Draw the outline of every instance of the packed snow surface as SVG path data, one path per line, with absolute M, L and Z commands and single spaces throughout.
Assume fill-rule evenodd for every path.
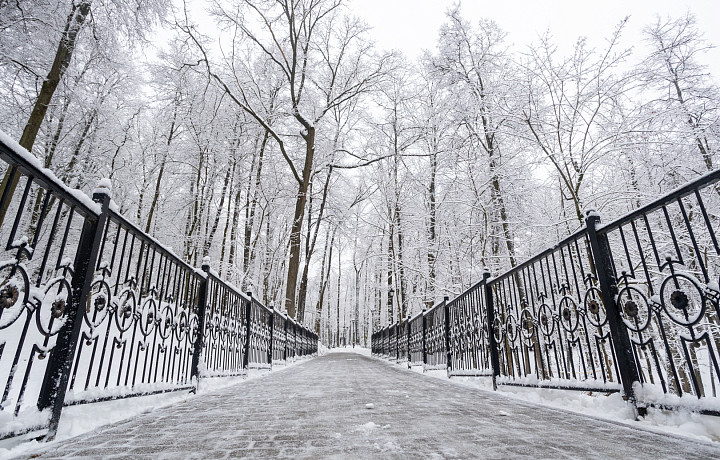
M 265 372 L 263 377 L 184 399 L 169 406 L 48 446 L 41 446 L 32 453 L 40 458 L 100 458 L 109 451 L 121 458 L 321 458 L 623 458 L 673 458 L 696 459 L 720 458 L 720 445 L 702 440 L 649 431 L 647 422 L 619 422 L 567 411 L 577 399 L 552 390 L 516 389 L 531 394 L 556 393 L 558 409 L 522 400 L 510 391 L 493 392 L 476 386 L 482 379 L 475 379 L 473 384 L 418 374 L 400 366 L 353 353 L 335 351 L 278 372 Z M 591 404 L 628 412 L 624 403 L 602 395 Z

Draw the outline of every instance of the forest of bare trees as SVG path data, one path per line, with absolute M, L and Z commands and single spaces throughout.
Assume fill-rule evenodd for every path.
M 131 220 L 197 266 L 206 255 L 222 277 L 316 329 L 324 343 L 335 344 L 354 330 L 358 341 L 366 344 L 373 329 L 416 313 L 480 280 L 486 268 L 498 274 L 581 227 L 586 209 L 595 209 L 608 220 L 715 168 L 720 138 L 718 85 L 702 62 L 708 47 L 692 15 L 658 19 L 643 28 L 643 47 L 625 48 L 621 43 L 629 18 L 607 32 L 603 47 L 594 47 L 581 37 L 566 54 L 549 32 L 524 45 L 510 45 L 500 23 L 468 20 L 459 6 L 448 11 L 434 47 L 415 59 L 375 47 L 371 31 L 342 0 L 219 0 L 170 4 L 159 0 L 36 0 L 0 3 L 0 128 L 31 152 L 68 185 L 90 192 L 101 177 L 112 179 L 116 205 Z M 2 189 L 16 186 L 4 177 Z

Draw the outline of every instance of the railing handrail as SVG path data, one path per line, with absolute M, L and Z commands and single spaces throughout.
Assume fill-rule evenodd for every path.
M 652 212 L 681 198 L 683 198 L 693 193 L 697 190 L 712 183 L 720 181 L 720 169 L 705 174 L 694 180 L 678 187 L 657 199 L 638 208 L 606 224 L 601 224 L 597 226 L 598 233 L 606 233 L 618 228 L 644 215 Z
M 598 225 L 597 229 L 598 233 L 607 233 L 624 225 L 645 214 L 650 213 L 676 200 L 687 196 L 704 186 L 720 181 L 720 169 L 708 173 L 694 180 L 675 189 L 667 194 L 624 215 L 606 224 Z M 487 283 L 489 284 L 501 281 L 516 272 L 520 271 L 539 260 L 572 243 L 587 234 L 587 229 L 584 225 L 574 232 L 552 246 L 536 254 L 523 262 L 508 270 L 491 278 Z M 460 293 L 453 301 L 472 290 L 484 281 L 480 280 L 476 284 Z
M 153 245 L 154 249 L 158 250 L 165 256 L 171 259 L 178 264 L 200 276 L 205 277 L 207 276 L 205 272 L 186 262 L 169 247 L 162 243 L 160 241 L 146 233 L 135 224 L 117 211 L 114 207 L 114 202 L 111 201 L 111 206 L 108 212 L 111 220 L 119 221 L 121 225 L 129 227 L 133 232 L 134 236 L 143 242 Z
M 78 208 L 83 216 L 97 218 L 101 212 L 101 206 L 80 190 L 71 188 L 66 185 L 50 171 L 43 167 L 39 159 L 8 137 L 1 129 L 0 131 L 0 157 L 11 167 L 16 166 L 21 172 L 25 172 L 27 176 L 31 176 L 34 182 L 41 184 L 45 188 L 61 196 L 62 199 L 70 203 L 73 207 Z
M 207 275 L 206 275 L 208 279 L 214 282 L 231 291 L 235 294 L 239 296 L 245 301 L 249 301 L 251 297 L 249 297 L 244 293 L 236 286 L 229 282 L 220 278 L 218 274 L 211 269 Z
M 410 344 L 395 325 L 389 325 L 373 334 L 373 353 L 388 357 L 410 354 L 407 365 L 418 365 L 421 344 L 423 370 L 445 368 L 449 375 L 493 376 L 493 388 L 498 384 L 610 391 L 621 391 L 639 416 L 650 406 L 691 408 L 702 413 L 720 416 L 715 403 L 704 404 L 704 398 L 716 398 L 714 388 L 720 373 L 717 364 L 715 316 L 720 313 L 716 300 L 720 294 L 715 280 L 720 270 L 720 239 L 717 234 L 720 170 L 710 172 L 602 226 L 598 213 L 587 211 L 585 225 L 552 246 L 493 278 L 486 270 L 482 279 L 445 303 L 444 318 L 435 314 L 442 303 L 410 318 L 414 335 Z M 628 280 L 637 279 L 636 270 L 644 275 L 639 285 Z M 662 394 L 681 398 L 669 404 Z M 422 319 L 421 342 L 418 335 L 418 318 Z M 543 383 L 524 381 L 527 376 Z M 686 396 L 700 400 L 683 401 Z
M 32 401 L 26 392 L 31 365 L 47 357 L 44 373 L 35 365 L 31 380 L 41 378 L 43 382 L 31 382 L 38 410 L 50 409 L 50 416 L 44 425 L 25 426 L 24 420 L 8 433 L 0 433 L 0 437 L 17 436 L 32 430 L 47 429 L 47 439 L 54 438 L 68 391 L 74 404 L 94 401 L 98 390 L 125 387 L 119 394 L 112 393 L 108 398 L 137 396 L 145 393 L 137 385 L 162 382 L 166 387 L 160 391 L 196 389 L 199 378 L 245 374 L 251 364 L 270 369 L 274 360 L 285 360 L 317 353 L 318 337 L 313 331 L 236 287 L 210 269 L 209 258 L 203 258 L 201 269 L 194 267 L 120 213 L 109 192 L 110 186 L 103 180 L 90 198 L 83 191 L 67 187 L 34 156 L 0 131 L 0 157 L 12 182 L 3 193 L 3 203 L 10 205 L 15 217 L 3 221 L 10 230 L 7 251 L 18 251 L 18 255 L 4 262 L 2 269 L 12 270 L 0 287 L 12 307 L 18 300 L 29 301 L 20 294 L 47 285 L 57 289 L 57 298 L 31 309 L 18 308 L 0 330 L 13 328 L 19 332 L 14 355 L 16 360 L 22 355 L 25 363 L 25 381 L 11 387 L 23 370 L 13 365 L 4 377 L 14 399 L 14 418 Z M 33 245 L 42 244 L 37 258 L 31 258 L 37 248 L 24 249 L 27 243 L 12 243 L 21 222 L 25 232 L 27 214 L 35 212 L 39 216 L 30 226 L 35 225 Z M 34 211 L 26 200 L 30 197 L 38 202 Z M 42 323 L 41 314 L 51 317 L 46 325 Z M 57 257 L 54 270 L 49 264 Z

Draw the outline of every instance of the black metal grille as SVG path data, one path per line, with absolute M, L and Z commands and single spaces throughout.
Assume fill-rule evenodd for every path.
M 202 270 L 196 270 L 112 209 L 108 191 L 101 189 L 91 198 L 70 189 L 41 168 L 36 159 L 23 150 L 11 148 L 0 141 L 0 171 L 5 177 L 0 195 L 0 239 L 5 245 L 3 260 L 0 264 L 0 383 L 3 389 L 0 417 L 4 429 L 0 439 L 35 430 L 46 430 L 48 437 L 53 438 L 64 405 L 159 392 L 195 388 L 198 378 L 242 374 L 250 367 L 270 368 L 274 359 L 283 360 L 317 353 L 317 335 L 219 279 L 205 262 Z
M 411 364 L 425 364 L 425 368 L 444 368 L 451 375 L 492 375 L 494 383 L 587 390 L 622 391 L 640 410 L 647 405 L 670 407 L 684 404 L 677 397 L 691 395 L 696 401 L 689 405 L 700 412 L 718 415 L 716 399 L 720 375 L 718 356 L 720 347 L 720 249 L 716 230 L 720 222 L 720 171 L 715 171 L 603 227 L 594 211 L 587 214 L 586 227 L 551 248 L 495 278 L 488 276 L 442 308 L 443 303 L 411 320 L 407 350 Z M 372 352 L 386 357 L 396 330 L 392 325 L 372 335 Z

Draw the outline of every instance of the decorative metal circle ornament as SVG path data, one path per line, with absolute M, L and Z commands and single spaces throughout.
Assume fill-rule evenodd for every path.
M 188 326 L 187 313 L 180 309 L 177 319 L 177 326 L 175 329 L 175 337 L 179 343 L 181 342 L 187 332 Z
M 194 314 L 189 316 L 187 331 L 190 345 L 195 343 L 199 335 L 198 333 L 199 329 L 198 317 Z
M 108 299 L 112 298 L 110 289 L 107 283 L 104 279 L 99 279 L 92 283 L 83 317 L 85 322 L 90 328 L 97 328 L 107 317 L 110 313 L 108 306 Z
M 579 325 L 579 318 L 577 312 L 577 305 L 572 298 L 565 296 L 559 301 L 559 311 L 561 316 L 560 325 L 568 332 L 575 332 Z
M 39 307 L 39 313 L 35 316 L 38 330 L 46 337 L 54 335 L 60 330 L 65 323 L 65 318 L 72 300 L 69 280 L 63 277 L 59 277 L 52 280 L 46 287 L 41 298 L 34 296 L 33 303 Z
M 600 327 L 604 326 L 607 322 L 607 317 L 605 305 L 602 299 L 601 293 L 596 287 L 592 287 L 587 290 L 584 299 L 584 305 L 587 319 L 593 326 Z
M 507 337 L 510 341 L 514 343 L 518 336 L 518 331 L 517 322 L 514 316 L 511 314 L 507 316 L 505 324 L 505 328 Z
M 707 305 L 707 299 L 697 282 L 690 276 L 681 273 L 677 273 L 667 277 L 660 286 L 660 297 L 662 306 L 666 313 L 672 321 L 684 326 L 691 326 L 698 323 L 703 317 L 705 313 Z
M 120 332 L 128 331 L 133 325 L 134 321 L 133 319 L 136 309 L 137 302 L 136 301 L 135 294 L 132 290 L 125 288 L 118 297 L 119 303 L 115 309 L 115 319 L 116 325 Z
M 627 328 L 635 332 L 639 332 L 647 328 L 651 318 L 651 308 L 645 295 L 638 289 L 632 286 L 626 286 L 619 291 L 617 296 L 619 309 L 624 322 Z
M 19 298 L 19 294 L 20 292 L 16 286 L 12 284 L 8 284 L 0 289 L 0 309 L 10 309 L 15 305 Z
M 520 331 L 524 339 L 529 340 L 535 335 L 535 319 L 530 309 L 526 308 L 521 311 L 520 317 L 520 324 L 521 326 Z
M 57 299 L 52 303 L 51 310 L 51 316 L 56 319 L 61 318 L 65 314 L 66 304 L 65 299 Z
M 161 311 L 160 323 L 158 327 L 158 333 L 163 339 L 167 339 L 169 337 L 175 323 L 174 320 L 174 315 L 171 307 L 166 304 Z
M 0 330 L 9 326 L 15 322 L 19 317 L 28 301 L 29 285 L 29 280 L 27 274 L 21 265 L 16 265 L 12 261 L 4 264 L 0 265 L 0 310 L 2 314 L 0 321 Z
M 150 335 L 158 323 L 157 319 L 158 317 L 158 306 L 154 296 L 146 298 L 142 303 L 142 306 L 140 310 L 140 317 L 138 323 L 141 333 L 146 337 Z
M 539 323 L 539 327 L 542 333 L 547 337 L 551 336 L 555 330 L 555 321 L 553 318 L 553 313 L 551 308 L 548 304 L 544 303 L 540 306 L 538 313 L 540 319 Z

